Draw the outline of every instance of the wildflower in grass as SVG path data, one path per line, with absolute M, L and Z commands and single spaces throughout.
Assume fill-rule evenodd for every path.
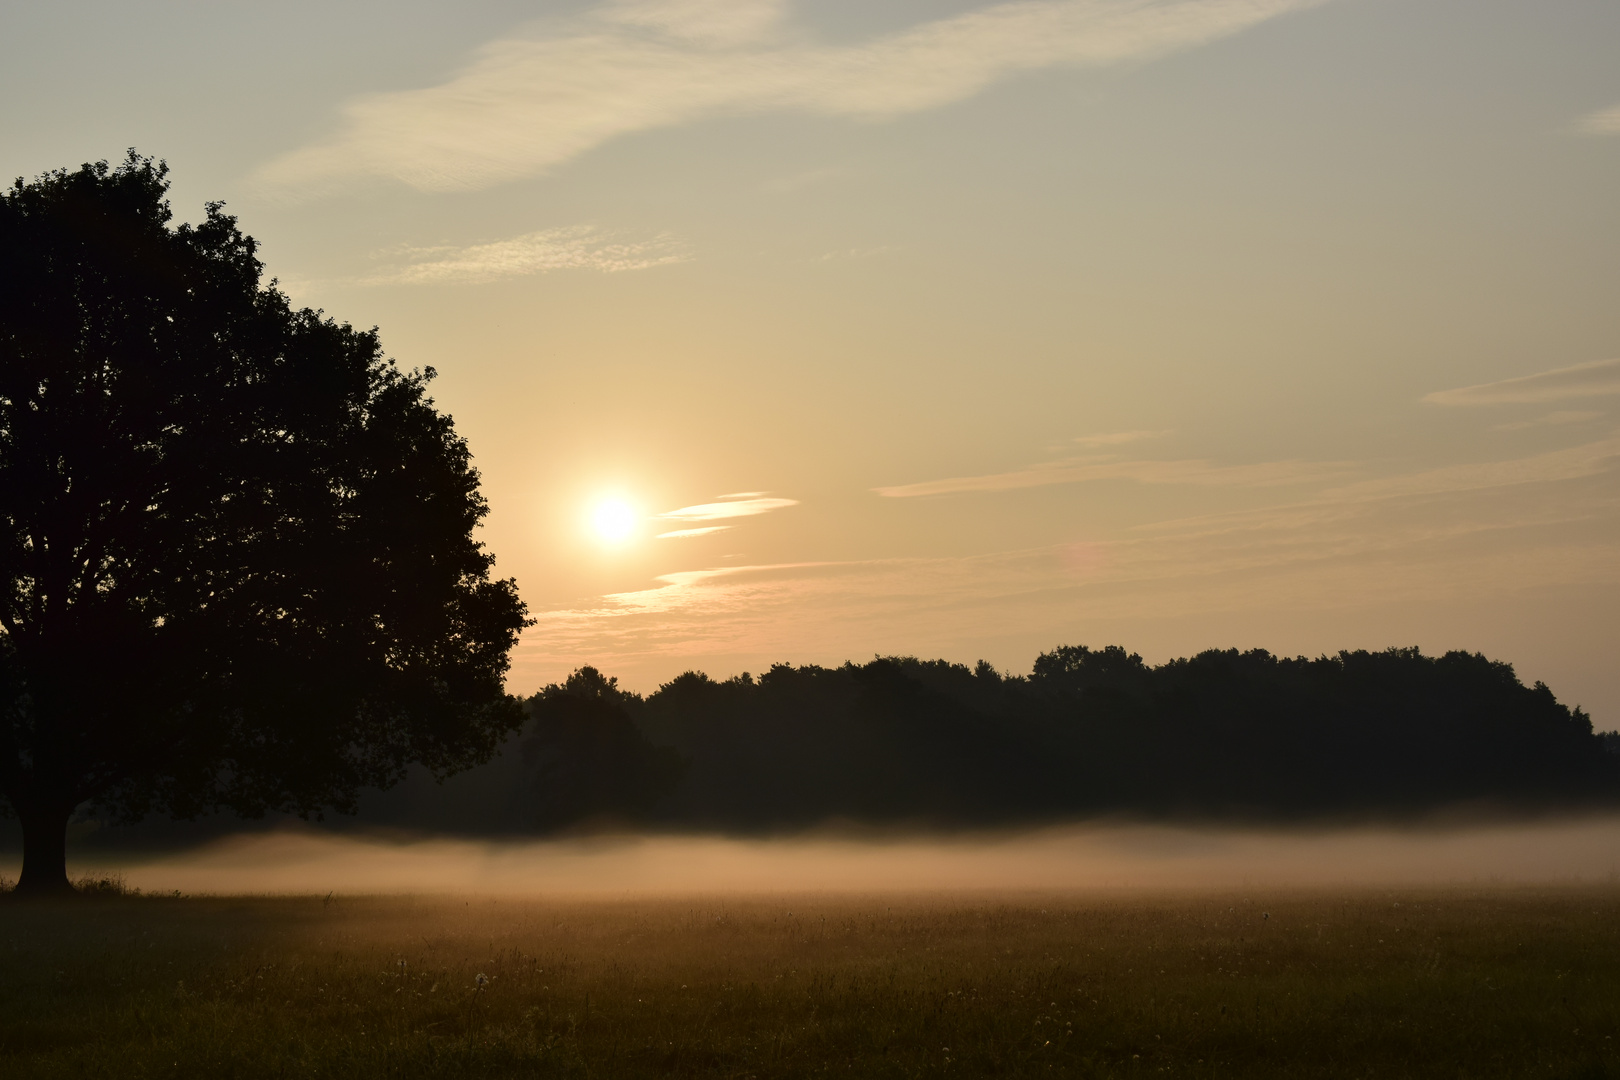
M 484 973 L 480 972 L 475 975 L 475 984 L 477 989 L 481 991 L 487 988 L 490 980 Z

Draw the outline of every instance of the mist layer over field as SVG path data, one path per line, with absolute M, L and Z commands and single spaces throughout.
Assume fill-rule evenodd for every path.
M 1360 828 L 1325 831 L 1243 830 L 1124 824 L 1075 826 L 1012 834 L 984 834 L 963 838 L 852 838 L 827 835 L 765 840 L 694 836 L 622 836 L 512 843 L 341 836 L 291 831 L 235 836 L 181 853 L 138 859 L 107 854 L 69 868 L 77 873 L 121 873 L 129 885 L 147 892 L 224 893 L 448 893 L 616 895 L 1013 889 L 1202 889 L 1214 887 L 1419 885 L 1613 880 L 1620 871 L 1620 816 L 1546 822 L 1395 829 Z

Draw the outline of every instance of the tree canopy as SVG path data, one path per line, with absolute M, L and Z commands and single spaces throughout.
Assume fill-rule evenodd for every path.
M 493 557 L 472 536 L 487 510 L 467 445 L 426 394 L 433 370 L 403 371 L 381 351 L 378 336 L 293 305 L 263 274 L 255 241 L 215 202 L 199 224 L 171 225 L 166 165 L 130 156 L 16 182 L 0 200 L 0 788 L 23 824 L 23 891 L 65 888 L 63 829 L 74 810 L 90 803 L 104 816 L 135 818 L 155 810 L 186 816 L 217 807 L 249 814 L 350 808 L 360 788 L 391 784 L 415 761 L 441 776 L 483 760 L 522 719 L 502 687 L 508 654 L 527 616 L 513 581 L 492 578 Z
M 747 831 L 790 830 L 833 820 L 957 827 L 1060 821 L 1104 813 L 1225 820 L 1410 816 L 1457 805 L 1492 806 L 1499 812 L 1611 802 L 1620 794 L 1620 760 L 1583 711 L 1560 703 L 1545 684 L 1523 685 L 1511 665 L 1462 651 L 1431 657 L 1411 648 L 1290 659 L 1261 650 L 1213 650 L 1154 666 L 1121 647 L 1063 646 L 1038 656 L 1028 676 L 1004 675 L 993 668 L 894 656 L 835 668 L 777 665 L 761 675 L 718 680 L 691 671 L 642 698 L 587 669 L 531 698 L 529 739 L 583 748 L 573 756 L 606 773 L 605 747 L 617 754 L 616 776 L 646 775 L 653 786 L 612 806 L 581 800 L 572 810 L 576 820 L 612 812 L 622 820 Z M 685 768 L 653 767 L 673 753 Z M 547 788 L 554 804 L 565 792 Z

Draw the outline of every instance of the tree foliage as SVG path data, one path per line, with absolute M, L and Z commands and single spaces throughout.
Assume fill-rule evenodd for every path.
M 687 763 L 673 748 L 651 746 L 626 709 L 640 700 L 619 690 L 616 681 L 587 666 L 573 673 L 563 684 L 548 686 L 528 702 L 530 712 L 545 719 L 528 729 L 519 746 L 524 772 L 520 797 L 513 801 L 519 812 L 510 829 L 544 831 L 584 820 L 643 821 L 677 789 Z
M 525 611 L 512 581 L 491 579 L 493 558 L 472 536 L 486 510 L 467 446 L 425 392 L 433 371 L 405 372 L 382 353 L 377 335 L 292 306 L 273 282 L 263 286 L 256 244 L 216 202 L 198 225 L 171 225 L 165 166 L 132 154 L 116 168 L 104 162 L 17 183 L 0 198 L 0 789 L 22 818 L 27 845 L 86 802 L 127 818 L 158 809 L 183 816 L 220 806 L 248 814 L 350 807 L 360 787 L 392 783 L 413 760 L 442 775 L 482 760 L 521 719 L 501 683 Z
M 1620 796 L 1620 760 L 1594 732 L 1588 715 L 1560 703 L 1545 685 L 1524 686 L 1510 665 L 1461 651 L 1428 657 L 1413 648 L 1310 658 L 1281 658 L 1264 651 L 1213 650 L 1154 667 L 1120 647 L 1061 647 L 1038 657 L 1029 676 L 1005 676 L 991 667 L 892 657 L 837 668 L 776 666 L 764 674 L 717 681 L 695 671 L 676 678 L 645 698 L 619 692 L 602 700 L 600 724 L 640 729 L 642 744 L 619 743 L 631 759 L 665 748 L 688 763 L 678 784 L 636 812 L 648 822 L 757 831 L 801 827 L 831 820 L 969 826 L 1062 820 L 1104 812 L 1237 820 L 1409 815 L 1460 804 L 1490 805 L 1502 810 L 1588 804 Z M 537 733 L 558 724 L 562 688 L 553 686 L 529 701 Z

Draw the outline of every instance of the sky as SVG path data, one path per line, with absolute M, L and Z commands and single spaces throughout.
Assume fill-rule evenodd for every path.
M 537 618 L 515 651 L 509 689 L 526 694 L 588 662 L 643 692 L 690 668 L 715 675 L 905 653 L 1026 671 L 1037 652 L 1062 644 L 1122 644 L 1155 662 L 1216 646 L 1310 655 L 1393 645 L 1483 651 L 1592 712 L 1598 728 L 1620 727 L 1620 4 L 1604 0 L 645 0 L 562 1 L 0 2 L 0 169 L 21 177 L 138 150 L 169 162 L 176 218 L 196 221 L 206 200 L 224 199 L 292 300 L 380 333 L 401 365 L 437 369 L 433 395 L 470 442 L 491 508 L 482 536 Z

